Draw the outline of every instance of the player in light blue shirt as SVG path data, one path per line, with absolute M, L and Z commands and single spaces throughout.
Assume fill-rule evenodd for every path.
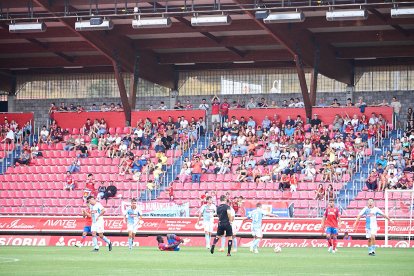
M 366 236 L 368 239 L 368 247 L 369 255 L 371 256 L 375 256 L 375 235 L 377 234 L 378 228 L 377 220 L 377 216 L 380 215 L 387 219 L 390 223 L 393 223 L 392 219 L 391 219 L 386 215 L 377 207 L 374 206 L 374 201 L 371 197 L 368 201 L 368 206 L 363 208 L 359 214 L 353 226 L 355 230 L 359 221 L 362 216 L 365 216 L 366 220 L 366 226 L 365 228 L 366 232 Z
M 131 207 L 126 211 L 125 216 L 124 222 L 128 223 L 127 224 L 128 236 L 128 241 L 129 249 L 131 250 L 133 246 L 133 241 L 135 237 L 137 231 L 139 227 L 140 220 L 142 219 L 142 216 L 140 212 L 137 207 L 137 204 L 136 199 L 131 199 Z
M 251 228 L 253 239 L 252 243 L 250 247 L 250 251 L 255 253 L 259 253 L 258 250 L 258 246 L 260 241 L 263 236 L 262 229 L 262 220 L 264 216 L 267 216 L 276 217 L 278 216 L 268 212 L 267 212 L 262 209 L 262 205 L 261 203 L 257 203 L 256 207 L 258 207 L 250 213 L 247 218 L 252 220 L 251 227 Z
M 214 223 L 214 216 L 216 213 L 216 206 L 212 203 L 212 199 L 211 195 L 206 197 L 207 204 L 204 204 L 201 208 L 199 212 L 199 218 L 198 216 L 197 225 L 202 216 L 203 218 L 203 226 L 205 233 L 206 248 L 210 250 L 211 237 L 212 231 L 213 233 Z

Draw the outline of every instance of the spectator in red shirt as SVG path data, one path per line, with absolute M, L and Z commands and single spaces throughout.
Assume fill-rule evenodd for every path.
M 76 185 L 75 181 L 72 176 L 72 175 L 68 170 L 66 177 L 66 183 L 64 189 L 64 190 L 68 190 L 70 191 L 74 190 Z
M 168 191 L 169 199 L 170 201 L 174 201 L 174 190 L 173 183 L 169 184 L 171 185 L 166 189 Z
M 211 110 L 212 118 L 212 124 L 220 123 L 220 99 L 216 96 L 215 95 L 212 99 L 212 112 Z
M 222 124 L 228 120 L 228 114 L 230 106 L 231 105 L 227 102 L 227 98 L 224 98 L 224 102 L 221 104 L 220 108 L 221 118 L 221 122 Z

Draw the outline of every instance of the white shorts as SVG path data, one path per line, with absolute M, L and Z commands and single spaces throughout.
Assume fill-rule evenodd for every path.
M 366 227 L 366 238 L 371 238 L 371 237 L 376 235 L 377 233 L 378 228 L 377 230 L 377 228 L 367 229 Z
M 233 221 L 232 226 L 233 237 L 234 235 L 235 237 L 237 233 L 237 229 L 238 230 L 236 225 Z
M 102 220 L 101 222 L 93 223 L 92 222 L 91 231 L 93 232 L 100 233 L 104 233 L 105 229 L 104 231 L 104 223 Z
M 252 236 L 255 237 L 262 238 L 263 236 L 262 229 L 260 228 L 252 228 Z
M 213 232 L 214 224 L 212 221 L 203 221 L 203 227 L 205 232 L 213 233 L 211 232 Z
M 220 123 L 220 115 L 218 114 L 214 115 L 212 115 L 212 123 L 216 122 Z
M 127 230 L 128 232 L 132 232 L 132 233 L 136 234 L 137 230 L 138 230 L 138 226 L 139 224 L 137 223 L 135 224 L 127 224 Z

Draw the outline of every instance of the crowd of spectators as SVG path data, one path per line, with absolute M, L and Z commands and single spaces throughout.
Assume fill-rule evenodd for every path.
M 374 150 L 380 140 L 384 135 L 388 122 L 379 114 L 368 114 L 336 115 L 332 122 L 323 122 L 316 113 L 307 125 L 300 116 L 293 118 L 289 116 L 283 122 L 278 115 L 267 116 L 260 122 L 251 117 L 227 118 L 215 129 L 209 147 L 201 153 L 195 152 L 190 160 L 185 158 L 177 181 L 199 183 L 202 174 L 233 174 L 232 180 L 239 182 L 256 182 L 258 187 L 264 187 L 264 184 L 271 182 L 277 183 L 281 191 L 289 190 L 293 192 L 297 191 L 299 181 L 319 181 L 328 183 L 326 187 L 322 184 L 323 191 L 317 192 L 317 198 L 335 197 L 335 192 L 331 184 L 348 180 L 353 174 L 363 158 Z M 218 98 L 213 98 L 213 106 L 219 102 Z M 218 119 L 213 117 L 212 122 Z

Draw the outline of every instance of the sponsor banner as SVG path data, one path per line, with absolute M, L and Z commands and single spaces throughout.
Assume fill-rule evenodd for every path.
M 141 214 L 145 217 L 189 217 L 190 213 L 189 207 L 189 203 L 177 204 L 169 201 L 167 202 L 138 202 L 137 205 L 138 210 L 140 210 Z M 121 204 L 121 209 L 124 215 L 128 209 L 132 203 L 123 201 Z
M 278 216 L 279 217 L 292 217 L 293 215 L 293 203 L 290 203 L 282 201 L 260 201 L 261 205 L 262 203 L 262 209 L 269 213 L 271 213 Z M 250 201 L 244 201 L 243 205 L 245 212 L 246 215 L 249 215 L 255 208 L 256 210 L 256 205 L 259 201 L 249 200 Z
M 70 247 L 74 246 L 82 241 L 81 237 L 67 236 L 38 236 L 8 235 L 2 235 L 0 238 L 0 246 L 47 246 Z M 293 238 L 291 239 L 265 239 L 261 240 L 259 246 L 263 248 L 271 248 L 278 246 L 285 248 L 302 248 L 306 247 L 319 248 L 327 247 L 327 242 L 323 239 L 299 239 Z M 414 247 L 414 242 L 409 243 L 408 240 L 389 240 L 387 247 L 384 240 L 376 240 L 377 247 L 403 248 Z M 191 247 L 196 246 L 201 247 L 205 246 L 205 237 L 192 237 L 180 236 L 186 242 L 181 246 L 181 250 L 185 250 L 185 247 Z M 136 237 L 134 240 L 134 247 L 146 246 L 147 247 L 154 247 L 154 250 L 157 250 L 157 243 L 154 236 L 148 237 Z M 366 240 L 338 240 L 338 248 L 368 247 Z M 109 237 L 114 247 L 128 247 L 128 237 L 125 236 Z M 253 239 L 243 238 L 238 238 L 238 242 L 240 250 L 248 250 Z M 90 235 L 82 244 L 82 246 L 92 247 L 93 245 Z M 105 246 L 104 242 L 98 240 L 99 246 Z
M 84 219 L 80 217 L 45 217 L 25 216 L 21 217 L 11 216 L 0 217 L 0 232 L 33 232 L 37 233 L 44 232 L 79 232 L 83 229 L 84 223 Z M 269 235 L 291 235 L 310 236 L 321 235 L 323 231 L 320 224 L 321 219 L 304 219 L 274 218 L 268 219 L 264 218 L 262 226 L 263 233 Z M 145 217 L 140 223 L 138 231 L 139 234 L 152 233 L 204 234 L 202 222 L 197 223 L 197 218 L 159 218 Z M 410 226 L 410 221 L 404 219 L 394 220 L 394 224 L 388 226 L 389 235 L 406 236 L 409 232 L 414 233 L 414 224 Z M 123 220 L 123 217 L 105 217 L 105 231 L 109 233 L 126 233 L 126 225 Z M 365 222 L 361 220 L 354 231 L 353 227 L 354 219 L 344 219 L 339 229 L 340 235 L 346 231 L 353 235 L 365 235 Z M 251 226 L 251 221 L 240 218 L 236 218 L 234 223 L 239 234 L 250 234 Z M 378 236 L 384 236 L 385 223 L 384 220 L 378 220 Z M 214 230 L 216 232 L 217 223 L 217 219 Z

